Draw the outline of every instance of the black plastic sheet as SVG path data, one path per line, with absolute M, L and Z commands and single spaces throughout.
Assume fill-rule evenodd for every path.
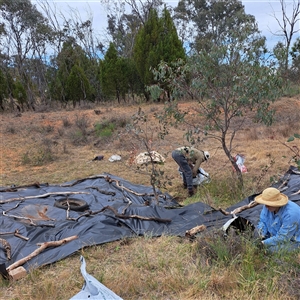
M 44 184 L 21 187 L 1 187 L 0 192 L 0 238 L 4 239 L 11 245 L 11 259 L 8 260 L 4 247 L 0 244 L 0 265 L 4 263 L 6 267 L 30 254 L 38 248 L 37 244 L 52 241 L 58 241 L 74 235 L 79 238 L 60 246 L 47 248 L 41 253 L 24 264 L 23 267 L 27 270 L 58 261 L 72 254 L 83 247 L 102 244 L 128 237 L 148 235 L 154 237 L 165 235 L 185 236 L 186 231 L 203 224 L 207 227 L 207 231 L 213 228 L 220 228 L 234 216 L 226 215 L 204 203 L 199 202 L 182 207 L 168 194 L 162 194 L 159 190 L 159 206 L 154 197 L 152 187 L 133 184 L 119 177 L 109 174 L 103 174 L 57 185 Z M 279 187 L 283 181 L 288 183 L 280 188 L 291 200 L 300 204 L 300 175 L 295 173 L 296 168 L 291 167 L 279 183 L 275 187 Z M 55 201 L 66 198 L 66 193 L 79 193 L 77 194 L 68 194 L 68 197 L 86 201 L 89 207 L 87 211 L 76 211 L 59 208 L 54 205 Z M 238 214 L 255 227 L 258 223 L 261 205 L 244 211 Z M 255 195 L 253 195 L 226 209 L 229 212 L 254 200 Z M 27 241 L 14 235 L 16 229 L 21 236 L 28 237 Z M 152 218 L 152 220 L 143 220 L 133 216 Z

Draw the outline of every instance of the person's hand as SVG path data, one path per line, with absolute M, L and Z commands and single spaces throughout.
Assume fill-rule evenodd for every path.
M 261 238 L 256 238 L 258 239 L 255 239 L 254 243 L 257 248 L 259 249 L 263 249 L 264 248 L 264 244 L 263 240 L 259 239 Z

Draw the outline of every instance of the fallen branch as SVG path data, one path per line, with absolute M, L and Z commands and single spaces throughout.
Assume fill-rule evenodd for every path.
M 229 214 L 236 215 L 238 213 L 239 213 L 247 209 L 253 208 L 254 207 L 258 205 L 258 203 L 254 201 L 251 201 L 249 204 L 239 207 L 234 210 L 230 212 L 228 212 L 223 209 L 219 208 L 219 211 L 223 213 L 225 215 L 231 215 Z
M 17 186 L 13 186 L 2 189 L 0 189 L 0 192 L 14 192 L 18 191 L 18 189 L 22 188 L 33 187 L 40 188 L 40 184 L 37 182 L 35 182 L 35 183 L 27 185 Z M 46 185 L 48 186 L 47 182 Z
M 290 195 L 295 195 L 300 194 L 300 190 L 298 190 L 298 191 Z
M 36 244 L 40 247 L 27 256 L 17 261 L 5 269 L 9 272 L 18 267 L 22 265 L 31 259 L 39 254 L 47 248 L 50 247 L 55 247 L 60 246 L 66 243 L 76 239 L 79 237 L 77 236 L 73 236 L 57 241 L 53 241 Z
M 186 231 L 185 236 L 190 237 L 191 237 L 198 233 L 199 232 L 206 230 L 206 226 L 204 225 L 201 225 L 197 226 L 191 229 Z
M 121 185 L 119 180 L 113 179 L 110 176 L 106 175 L 95 175 L 97 176 L 93 176 L 78 180 L 70 184 L 59 185 L 62 187 L 71 187 L 88 179 L 92 179 L 101 178 L 105 179 L 106 181 L 110 183 L 115 182 L 117 187 L 121 189 L 122 191 L 125 190 L 135 195 L 140 196 L 155 196 L 154 193 L 149 194 L 147 193 L 138 193 L 122 185 Z M 90 188 L 94 188 L 98 190 L 99 192 L 103 193 L 103 191 L 99 190 L 97 189 L 99 188 L 92 187 L 88 187 Z M 165 197 L 165 195 L 158 195 L 161 197 Z M 110 192 L 109 193 L 110 195 Z
M 0 204 L 7 203 L 15 201 L 23 201 L 27 199 L 45 198 L 52 195 L 63 195 L 80 194 L 90 194 L 87 192 L 51 192 L 53 193 L 48 193 L 40 195 L 34 196 L 30 196 L 14 198 L 10 198 L 2 201 L 0 201 Z
M 300 171 L 292 170 L 290 171 L 295 174 L 300 175 Z
M 42 226 L 51 227 L 55 227 L 55 225 L 53 224 L 43 224 L 39 225 L 34 222 L 32 218 L 27 217 L 23 217 L 16 215 L 11 215 L 13 214 L 8 215 L 4 210 L 2 213 L 4 216 L 20 220 L 22 221 L 23 220 L 30 222 L 28 223 L 34 226 Z
M 20 234 L 18 229 L 17 229 L 13 232 L 0 232 L 0 235 L 4 235 L 13 234 L 17 237 L 27 241 L 29 240 L 29 238 L 24 236 Z
M 288 177 L 284 182 L 283 180 L 282 184 L 278 187 L 278 191 L 279 189 L 281 191 L 282 188 L 288 184 L 290 177 L 290 173 Z
M 114 192 L 110 192 L 103 190 L 102 190 L 97 187 L 91 186 L 89 186 L 84 189 L 90 189 L 88 188 L 94 189 L 103 194 L 108 195 L 114 196 L 117 194 Z

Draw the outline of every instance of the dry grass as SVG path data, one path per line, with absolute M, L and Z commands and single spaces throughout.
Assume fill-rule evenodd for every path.
M 147 236 L 123 240 L 83 249 L 77 253 L 52 265 L 33 270 L 23 280 L 8 283 L 0 279 L 0 299 L 29 299 L 68 299 L 79 292 L 83 284 L 80 268 L 79 256 L 83 255 L 86 260 L 88 272 L 124 299 L 294 299 L 299 299 L 297 278 L 299 278 L 299 256 L 288 257 L 278 265 L 272 257 L 265 257 L 253 247 L 240 239 L 233 238 L 225 242 L 215 238 L 212 244 L 203 244 L 203 240 L 190 240 L 164 236 L 157 238 Z M 1 171 L 0 186 L 31 184 L 35 182 L 55 184 L 83 178 L 106 172 L 116 175 L 134 183 L 149 185 L 149 176 L 143 175 L 128 163 L 134 154 L 145 151 L 142 142 L 129 136 L 122 124 L 138 111 L 138 106 L 128 105 L 124 106 L 102 106 L 91 109 L 79 109 L 67 111 L 35 112 L 25 112 L 19 117 L 14 114 L 1 114 Z M 271 176 L 276 177 L 286 172 L 290 165 L 291 152 L 283 144 L 290 135 L 300 131 L 300 96 L 292 98 L 283 98 L 274 105 L 278 112 L 274 125 L 270 128 L 249 122 L 249 126 L 237 133 L 233 152 L 245 154 L 248 173 L 244 175 L 246 185 L 244 191 L 237 193 L 232 169 L 219 145 L 214 140 L 206 139 L 196 145 L 199 149 L 208 150 L 212 156 L 210 161 L 202 165 L 212 178 L 211 184 L 202 187 L 195 198 L 187 200 L 177 168 L 170 154 L 173 149 L 185 143 L 184 132 L 184 124 L 172 129 L 164 140 L 157 139 L 156 134 L 159 130 L 159 124 L 155 121 L 154 114 L 163 111 L 163 104 L 147 105 L 139 105 L 148 116 L 147 133 L 153 149 L 166 156 L 166 161 L 163 168 L 172 180 L 173 185 L 166 188 L 169 193 L 185 204 L 189 201 L 201 201 L 213 206 L 227 206 L 269 185 Z M 119 124 L 112 138 L 95 136 L 94 124 L 105 122 Z M 192 120 L 197 119 L 196 102 L 180 103 L 181 108 L 189 111 L 188 117 Z M 114 154 L 123 156 L 120 162 L 109 163 L 108 158 Z M 104 155 L 104 161 L 91 161 L 96 155 Z

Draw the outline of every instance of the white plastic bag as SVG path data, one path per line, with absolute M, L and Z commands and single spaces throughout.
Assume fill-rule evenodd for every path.
M 234 158 L 237 164 L 237 165 L 241 171 L 242 173 L 246 173 L 248 172 L 246 166 L 244 164 L 245 158 L 246 157 L 240 154 L 237 154 Z
M 121 298 L 112 291 L 105 286 L 94 278 L 94 277 L 86 272 L 86 265 L 85 260 L 83 256 L 80 257 L 81 265 L 81 271 L 83 278 L 84 276 L 85 281 L 84 285 L 81 291 L 70 299 L 71 300 L 87 300 L 91 299 L 104 300 L 124 300 Z
M 119 161 L 121 160 L 121 156 L 117 155 L 113 155 L 108 159 L 110 162 Z
M 210 178 L 208 173 L 201 168 L 199 168 L 199 171 L 196 177 L 193 178 L 193 185 L 199 185 L 203 183 L 207 183 L 210 182 Z M 183 178 L 182 172 L 178 169 L 180 176 Z

